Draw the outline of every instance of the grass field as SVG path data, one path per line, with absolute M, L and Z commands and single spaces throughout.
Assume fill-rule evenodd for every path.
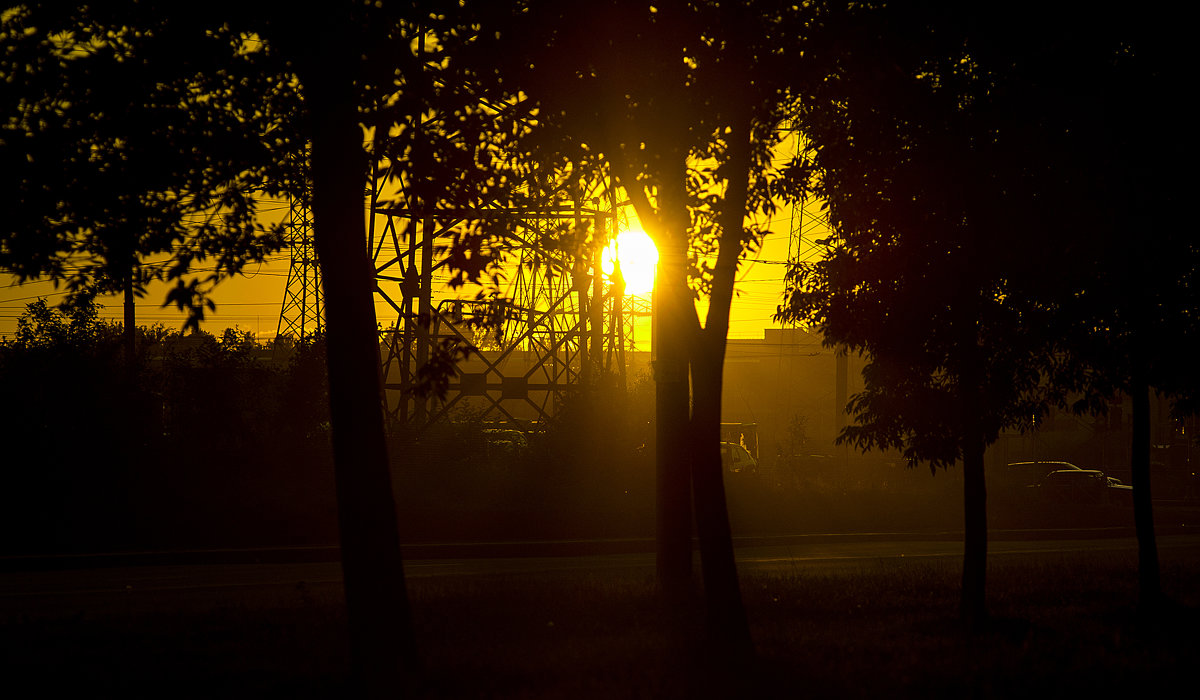
M 1110 697 L 1127 691 L 1158 698 L 1177 682 L 1191 688 L 1200 655 L 1196 610 L 1200 602 L 1200 561 L 1163 559 L 1164 587 L 1181 608 L 1161 624 L 1147 624 L 1137 619 L 1133 554 L 1078 553 L 994 558 L 989 571 L 989 599 L 994 621 L 990 633 L 966 638 L 955 623 L 959 567 L 955 559 L 883 560 L 845 567 L 800 567 L 784 574 L 743 574 L 743 589 L 759 657 L 751 667 L 731 671 L 714 646 L 704 642 L 696 601 L 688 624 L 671 624 L 645 570 L 412 579 L 410 592 L 425 671 L 411 692 L 422 698 L 955 697 Z M 204 597 L 175 592 L 80 599 L 57 606 L 31 606 L 5 614 L 2 653 L 9 687 L 31 689 L 8 697 L 228 697 L 341 698 L 347 693 L 348 663 L 343 644 L 345 625 L 338 585 L 301 585 L 246 589 Z

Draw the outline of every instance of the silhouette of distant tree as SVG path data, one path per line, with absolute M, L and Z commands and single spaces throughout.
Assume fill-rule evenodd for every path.
M 3 344 L 14 350 L 29 350 L 68 346 L 85 347 L 92 345 L 107 329 L 99 319 L 99 306 L 92 295 L 86 293 L 70 298 L 65 305 L 58 309 L 51 307 L 43 298 L 27 304 L 26 310 L 17 320 L 17 329 L 12 340 Z

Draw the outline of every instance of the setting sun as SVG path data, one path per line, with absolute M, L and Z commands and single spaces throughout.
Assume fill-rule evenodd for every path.
M 643 230 L 634 228 L 623 231 L 617 237 L 604 251 L 603 268 L 605 273 L 611 275 L 614 268 L 614 260 L 619 260 L 626 287 L 626 295 L 648 296 L 653 290 L 658 251 L 650 237 Z

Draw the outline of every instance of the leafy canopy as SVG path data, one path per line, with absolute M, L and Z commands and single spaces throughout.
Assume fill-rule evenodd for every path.
M 200 8 L 163 12 L 131 2 L 85 6 L 35 1 L 5 10 L 0 17 L 0 77 L 6 85 L 0 101 L 0 187 L 18 203 L 0 228 L 0 266 L 23 280 L 45 278 L 64 283 L 71 294 L 112 293 L 123 289 L 127 276 L 140 294 L 152 279 L 175 281 L 167 300 L 190 310 L 192 325 L 201 320 L 212 285 L 282 248 L 281 225 L 262 222 L 260 198 L 298 192 L 298 177 L 286 154 L 302 152 L 303 110 L 294 76 L 253 34 L 231 28 Z
M 804 47 L 808 70 L 799 76 L 802 99 L 795 122 L 810 143 L 805 155 L 790 166 L 811 180 L 807 194 L 827 201 L 832 232 L 823 259 L 790 271 L 788 295 L 776 318 L 820 327 L 828 344 L 868 355 L 864 391 L 853 398 L 849 407 L 857 422 L 839 437 L 860 447 L 901 448 L 910 460 L 945 466 L 961 458 L 966 427 L 977 420 L 985 445 L 995 440 L 1002 428 L 1026 426 L 1056 398 L 1045 380 L 1061 360 L 1053 323 L 1057 302 L 1079 285 L 1080 271 L 1068 264 L 1094 211 L 1065 210 L 1056 199 L 1081 187 L 1059 176 L 1056 167 L 1069 143 L 1055 109 L 1041 112 L 1040 95 L 1054 93 L 1047 79 L 1035 79 L 1049 56 L 1063 53 L 1058 20 L 1028 28 L 1000 8 L 933 3 L 918 9 L 884 5 L 828 6 L 820 14 Z M 979 393 L 970 416 L 963 411 L 968 390 Z M 1052 238 L 1064 244 L 1054 255 L 1045 255 L 1045 242 Z

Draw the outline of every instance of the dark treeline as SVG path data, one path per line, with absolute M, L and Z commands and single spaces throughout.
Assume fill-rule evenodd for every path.
M 331 486 L 322 342 L 318 341 L 271 349 L 258 345 L 251 334 L 227 328 L 220 338 L 202 331 L 186 335 L 160 327 L 138 328 L 138 351 L 131 364 L 124 356 L 121 326 L 98 322 L 95 303 L 86 300 L 61 312 L 40 301 L 30 304 L 15 336 L 0 343 L 0 385 L 5 386 L 5 400 L 0 403 L 0 429 L 5 450 L 5 553 L 61 552 L 127 548 L 299 543 L 330 540 L 335 515 Z
M 57 309 L 39 300 L 29 305 L 16 335 L 0 341 L 0 382 L 7 388 L 0 415 L 6 480 L 4 555 L 248 546 L 337 545 L 337 531 L 322 340 L 262 344 L 248 333 L 229 328 L 219 334 L 138 327 L 135 363 L 126 364 L 121 326 L 100 322 L 90 301 Z M 627 392 L 604 380 L 569 402 L 550 425 L 530 427 L 519 437 L 468 411 L 421 430 L 388 424 L 400 537 L 405 542 L 654 537 L 654 391 L 649 377 L 631 378 Z M 954 494 L 962 486 L 954 473 L 932 480 L 893 458 L 872 455 L 828 460 L 828 465 L 767 466 L 751 473 L 726 474 L 732 519 L 741 535 L 955 526 L 962 515 Z M 1117 509 L 1093 509 L 1091 524 L 1111 523 L 1128 515 Z M 1023 524 L 1039 514 L 1022 512 Z
M 5 555 L 183 548 L 337 544 L 337 533 L 323 339 L 262 344 L 249 333 L 227 328 L 220 336 L 201 331 L 187 334 L 159 326 L 138 328 L 135 361 L 125 361 L 122 326 L 98 321 L 96 303 L 85 298 L 57 309 L 42 300 L 29 304 L 15 335 L 0 340 L 0 386 L 6 387 L 0 413 L 5 469 L 4 537 L 0 549 Z M 604 384 L 567 407 L 553 424 L 529 433 L 516 445 L 475 414 L 463 413 L 421 432 L 388 425 L 394 459 L 402 536 L 409 542 L 508 537 L 651 536 L 653 531 L 652 390 L 644 379 L 626 393 Z
M 251 334 L 228 328 L 219 335 L 139 326 L 134 365 L 124 361 L 122 326 L 99 322 L 93 302 L 60 308 L 38 301 L 29 305 L 16 335 L 0 341 L 0 382 L 7 388 L 0 415 L 6 480 L 3 555 L 210 547 L 337 545 L 337 530 L 322 340 L 261 344 Z M 654 392 L 650 378 L 641 375 L 624 391 L 606 381 L 573 399 L 550 425 L 530 427 L 520 437 L 468 411 L 421 430 L 388 424 L 400 538 L 406 542 L 654 537 Z M 892 455 L 842 456 L 819 463 L 763 464 L 753 472 L 726 475 L 731 519 L 740 535 L 956 527 L 961 520 L 961 478 L 953 471 L 933 480 Z M 1065 526 L 1125 524 L 1130 516 L 1126 507 L 1040 508 L 1034 502 L 1019 511 L 995 513 L 1001 526 Z

